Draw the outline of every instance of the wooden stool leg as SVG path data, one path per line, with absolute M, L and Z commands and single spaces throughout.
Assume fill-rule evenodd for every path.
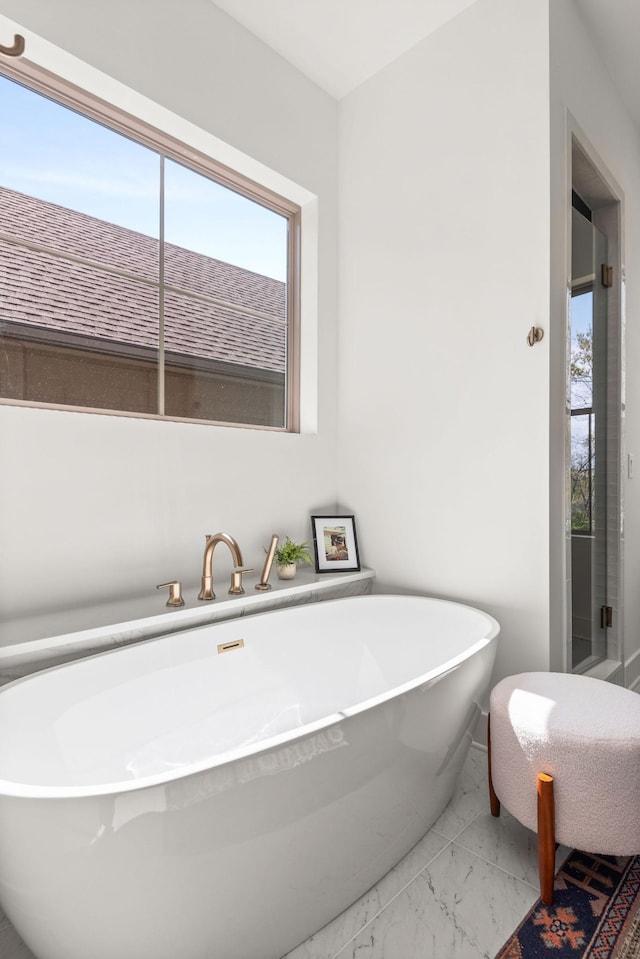
M 488 759 L 488 783 L 490 802 L 490 807 L 492 816 L 497 817 L 500 815 L 500 802 L 494 790 L 493 786 L 491 768 L 491 745 L 490 722 L 490 716 L 489 714 L 487 724 L 487 737 Z
M 541 894 L 542 901 L 548 905 L 552 905 L 555 868 L 555 829 L 553 776 L 542 773 L 538 775 L 537 784 L 538 859 Z

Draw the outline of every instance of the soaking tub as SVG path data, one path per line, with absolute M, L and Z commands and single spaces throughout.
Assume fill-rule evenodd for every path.
M 492 617 L 464 605 L 413 596 L 361 596 L 277 611 L 190 630 L 43 671 L 0 689 L 0 900 L 13 924 L 39 959 L 278 959 L 357 899 L 406 854 L 436 820 L 452 793 L 491 674 L 499 628 Z

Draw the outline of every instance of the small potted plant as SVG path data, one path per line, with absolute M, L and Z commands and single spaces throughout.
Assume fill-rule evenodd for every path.
M 287 536 L 285 542 L 277 547 L 275 553 L 275 559 L 277 576 L 281 579 L 291 579 L 295 577 L 298 563 L 310 565 L 313 562 L 306 543 L 295 543 Z

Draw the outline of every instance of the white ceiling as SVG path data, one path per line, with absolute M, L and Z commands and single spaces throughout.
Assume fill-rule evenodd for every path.
M 219 7 L 275 50 L 331 95 L 339 99 L 477 0 L 211 0 Z
M 210 0 L 275 50 L 331 95 L 339 99 L 477 0 Z M 640 0 L 574 0 L 628 108 L 640 126 L 640 75 L 638 47 L 640 36 Z

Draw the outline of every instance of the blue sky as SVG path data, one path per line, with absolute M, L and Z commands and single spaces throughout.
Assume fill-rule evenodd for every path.
M 158 154 L 7 79 L 0 76 L 0 185 L 153 236 L 158 237 L 159 159 Z M 287 219 L 172 161 L 165 161 L 165 239 L 183 247 L 285 281 Z

